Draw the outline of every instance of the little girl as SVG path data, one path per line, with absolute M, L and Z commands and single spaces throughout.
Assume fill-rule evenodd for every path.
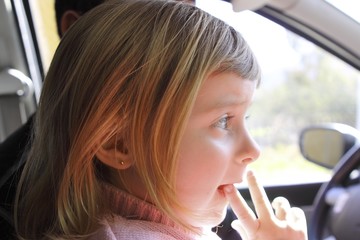
M 232 184 L 242 182 L 247 165 L 259 157 L 259 149 L 250 136 L 245 126 L 246 113 L 260 79 L 260 70 L 253 54 L 243 38 L 232 27 L 189 4 L 169 1 L 140 0 L 107 2 L 82 17 L 64 36 L 57 50 L 45 81 L 36 119 L 34 139 L 20 183 L 17 196 L 15 218 L 18 238 L 28 239 L 219 239 L 210 229 L 223 221 L 226 208 L 229 202 L 239 218 L 232 225 L 245 239 L 306 239 L 306 225 L 303 213 L 298 209 L 291 208 L 285 199 L 278 200 L 273 211 L 262 188 L 258 185 L 253 174 L 248 172 L 248 181 L 258 216 L 249 209 Z

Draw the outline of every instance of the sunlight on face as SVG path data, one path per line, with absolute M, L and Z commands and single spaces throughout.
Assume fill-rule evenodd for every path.
M 256 85 L 256 81 L 245 80 L 233 73 L 212 74 L 201 87 L 193 109 L 185 129 L 184 135 L 180 143 L 177 177 L 177 192 L 179 200 L 192 211 L 197 213 L 202 220 L 196 219 L 190 216 L 182 216 L 186 222 L 196 227 L 215 226 L 223 220 L 227 202 L 221 189 L 224 184 L 242 183 L 245 167 L 259 156 L 259 148 L 249 135 L 245 125 L 246 112 L 252 100 Z

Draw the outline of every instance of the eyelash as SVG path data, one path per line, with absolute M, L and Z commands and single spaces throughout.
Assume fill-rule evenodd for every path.
M 227 116 L 223 117 L 220 119 L 215 123 L 215 127 L 222 128 L 220 129 L 228 130 L 229 128 L 229 120 L 233 117 L 231 116 Z M 224 123 L 225 125 L 225 126 L 223 125 Z
M 228 115 L 224 117 L 223 117 L 216 122 L 214 126 L 222 129 L 227 130 L 229 129 L 229 120 L 234 117 L 232 116 L 228 116 Z M 250 117 L 250 115 L 247 115 L 243 118 L 246 120 L 248 120 Z M 225 124 L 225 126 L 222 125 Z

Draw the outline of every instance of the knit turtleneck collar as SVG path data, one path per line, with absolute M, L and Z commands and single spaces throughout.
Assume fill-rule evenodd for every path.
M 124 218 L 130 220 L 141 220 L 164 225 L 165 228 L 172 228 L 177 234 L 181 232 L 183 234 L 181 238 L 177 238 L 175 239 L 205 239 L 219 239 L 210 229 L 206 230 L 203 228 L 201 236 L 191 232 L 175 222 L 157 208 L 156 206 L 138 198 L 107 183 L 103 183 L 102 186 L 104 192 L 104 196 L 107 200 L 110 207 L 111 212 Z M 186 238 L 183 236 L 187 236 Z
M 148 221 L 159 223 L 169 226 L 184 230 L 184 229 L 167 216 L 162 212 L 154 205 L 147 202 L 136 197 L 109 184 L 104 183 L 102 187 L 103 187 L 111 208 L 112 212 L 123 217 L 127 219 L 143 220 Z

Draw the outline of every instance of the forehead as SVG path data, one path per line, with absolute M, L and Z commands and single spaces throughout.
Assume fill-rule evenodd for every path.
M 206 79 L 200 88 L 198 95 L 196 99 L 194 107 L 194 111 L 209 111 L 213 109 L 218 109 L 227 107 L 236 106 L 251 102 L 255 88 L 256 88 L 257 82 L 242 78 L 238 75 L 234 73 L 230 72 L 226 72 L 224 73 L 212 74 Z

